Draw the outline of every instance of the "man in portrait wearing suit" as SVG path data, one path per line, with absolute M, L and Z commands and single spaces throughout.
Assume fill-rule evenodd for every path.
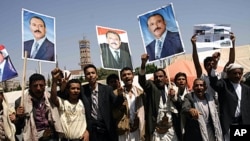
M 4 46 L 2 45 L 0 45 L 0 81 L 4 81 L 12 78 L 18 75 L 17 72 L 13 66 L 8 54 Z
M 30 29 L 33 35 L 34 39 L 29 40 L 24 42 L 24 51 L 27 51 L 27 58 L 39 59 L 40 60 L 53 61 L 55 60 L 55 56 L 54 45 L 52 42 L 47 39 L 46 34 L 46 25 L 44 21 L 41 17 L 36 16 L 32 16 L 34 17 L 31 17 L 29 22 L 30 26 Z
M 133 68 L 132 65 L 131 57 L 129 53 L 128 44 L 126 43 L 121 42 L 121 38 L 120 38 L 119 34 L 113 31 L 107 31 L 106 35 L 107 43 L 104 43 L 100 45 L 102 53 L 102 55 L 103 67 L 107 68 L 111 68 L 120 69 L 124 67 L 128 67 Z
M 183 48 L 181 42 L 179 32 L 174 32 L 168 31 L 166 27 L 168 25 L 167 24 L 162 15 L 158 13 L 156 13 L 148 17 L 147 24 L 149 30 L 154 37 L 155 39 L 150 43 L 146 46 L 147 53 L 149 56 L 149 61 L 153 61 L 154 60 L 163 58 L 179 53 L 183 52 Z
M 98 76 L 96 67 L 92 64 L 89 64 L 84 67 L 84 71 L 85 77 L 88 82 L 89 83 L 82 86 L 81 100 L 82 99 L 84 104 L 87 123 L 87 129 L 89 132 L 89 140 L 92 141 L 118 141 L 118 137 L 116 133 L 115 123 L 112 114 L 112 110 L 114 106 L 116 98 L 113 92 L 113 91 L 112 87 L 105 85 L 101 84 L 97 82 Z

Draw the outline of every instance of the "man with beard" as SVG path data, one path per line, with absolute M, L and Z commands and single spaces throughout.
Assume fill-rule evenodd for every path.
M 117 107 L 114 107 L 113 114 L 114 117 L 116 121 L 117 129 L 117 133 L 119 136 L 119 141 L 135 141 L 144 140 L 144 124 L 145 126 L 144 117 L 145 113 L 144 112 L 144 104 L 143 106 L 144 93 L 141 89 L 133 85 L 134 74 L 132 69 L 128 67 L 124 67 L 120 72 L 121 80 L 123 81 L 124 85 L 115 90 L 114 89 L 114 94 L 118 96 L 119 99 L 121 99 L 120 102 Z
M 145 129 L 146 141 L 178 141 L 178 137 L 182 138 L 178 136 L 180 131 L 181 132 L 179 129 L 179 124 L 176 123 L 179 122 L 178 115 L 178 111 L 174 105 L 173 100 L 178 90 L 178 88 L 170 84 L 168 81 L 166 73 L 163 68 L 157 69 L 154 73 L 154 80 L 146 80 L 145 71 L 146 73 L 145 67 L 146 69 L 146 63 L 149 57 L 148 54 L 143 54 L 141 57 L 141 67 L 139 73 L 139 83 L 140 85 L 143 89 L 145 93 L 145 119 L 146 121 L 145 126 L 146 124 Z
M 180 53 L 184 51 L 181 42 L 179 32 L 172 32 L 167 30 L 167 23 L 162 15 L 158 13 L 156 13 L 148 17 L 147 24 L 149 30 L 154 37 L 156 39 L 154 40 L 146 46 L 147 54 L 149 54 L 149 61 L 154 61 L 154 60 L 163 58 L 171 56 L 175 54 Z
M 55 53 L 54 44 L 46 38 L 46 25 L 44 21 L 41 17 L 35 16 L 31 18 L 30 19 L 29 24 L 30 22 L 30 29 L 34 37 L 35 38 L 24 42 L 24 52 L 27 51 L 27 58 L 40 59 L 38 60 L 54 61 L 55 59 Z
M 198 78 L 194 80 L 193 85 L 193 90 L 192 92 L 185 95 L 184 101 L 182 104 L 182 110 L 181 115 L 184 120 L 185 118 L 185 132 L 183 137 L 183 141 L 223 141 L 223 139 L 221 127 L 219 119 L 219 115 L 217 111 L 217 107 L 215 103 L 213 95 L 206 92 L 207 86 L 205 80 L 201 79 L 202 78 Z
M 100 45 L 102 53 L 102 57 L 103 67 L 105 68 L 109 68 L 120 69 L 124 67 L 128 67 L 133 68 L 132 65 L 131 57 L 129 53 L 128 44 L 126 43 L 121 42 L 121 38 L 120 38 L 119 34 L 113 31 L 109 30 L 106 34 L 107 43 L 104 43 Z

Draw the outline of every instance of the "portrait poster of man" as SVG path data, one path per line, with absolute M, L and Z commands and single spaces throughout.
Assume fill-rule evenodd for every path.
M 196 32 L 197 36 L 197 41 L 196 42 L 197 48 L 231 48 L 232 46 L 232 42 L 230 38 L 231 28 L 232 27 L 228 24 L 197 24 L 195 25 L 194 26 L 194 35 Z
M 160 60 L 164 58 L 169 58 L 176 55 L 181 54 L 185 52 L 184 47 L 181 36 L 178 24 L 175 17 L 172 3 L 170 3 L 170 4 L 137 16 L 141 32 L 142 38 L 146 53 L 149 55 L 149 62 Z
M 27 59 L 30 60 L 40 61 L 47 62 L 51 62 L 55 63 L 56 61 L 56 57 L 55 26 L 55 18 L 53 17 L 38 13 L 29 10 L 23 9 L 22 10 L 22 58 L 24 58 L 25 52 L 26 50 L 27 52 Z
M 119 70 L 125 67 L 129 67 L 133 69 L 130 49 L 128 39 L 127 32 L 123 30 L 106 27 L 100 26 L 96 26 L 97 36 L 98 44 L 100 45 L 101 57 L 102 67 L 108 69 Z
M 0 44 L 0 82 L 8 80 L 18 76 L 18 74 L 12 63 L 9 55 L 5 47 L 5 46 Z

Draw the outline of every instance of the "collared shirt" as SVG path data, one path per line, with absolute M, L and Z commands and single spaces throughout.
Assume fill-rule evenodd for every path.
M 46 107 L 45 100 L 44 96 L 41 100 L 38 100 L 32 97 L 32 103 L 34 110 L 33 109 L 34 113 L 34 116 L 35 124 L 38 132 L 39 131 L 46 129 L 48 126 L 49 128 L 48 113 L 48 109 Z
M 120 58 L 120 49 L 118 49 L 116 50 L 110 47 L 109 47 L 111 51 L 113 56 L 115 57 L 116 56 L 116 52 L 114 51 L 117 51 Z
M 237 95 L 238 100 L 238 104 L 235 112 L 235 117 L 239 117 L 240 115 L 240 111 L 241 113 L 240 108 L 241 99 L 242 93 L 241 95 L 242 88 L 240 84 L 238 83 L 232 83 L 231 81 L 231 83 L 233 86 Z
M 159 39 L 154 39 L 156 40 L 155 47 L 155 56 L 157 59 L 157 54 L 159 47 L 158 48 L 159 44 L 158 46 L 158 40 L 161 41 L 161 50 L 159 52 L 161 52 L 163 47 L 164 41 L 167 34 L 167 29 Z M 162 53 L 160 53 L 160 54 L 161 54 Z M 159 55 L 159 57 L 160 57 L 160 56 Z
M 39 50 L 42 44 L 46 38 L 47 37 L 43 37 L 43 38 L 37 41 L 36 42 L 35 38 L 32 46 L 31 53 L 33 53 L 36 49 L 36 43 L 40 44 L 39 45 L 37 50 Z
M 102 118 L 100 112 L 98 104 L 99 106 L 98 102 L 99 104 L 98 98 L 99 100 L 98 96 L 99 98 L 98 84 L 96 84 L 96 86 L 94 90 L 93 90 L 90 88 L 92 90 L 91 93 L 91 99 L 93 99 L 93 94 L 96 94 L 97 102 L 97 106 L 96 104 L 97 108 L 96 106 L 97 110 L 96 108 L 97 112 L 97 120 L 102 120 Z M 92 104 L 93 104 L 93 103 L 92 102 Z
M 131 90 L 129 91 L 126 90 L 126 87 L 124 87 L 124 91 L 126 98 L 128 102 L 129 111 L 130 113 L 129 112 L 130 116 L 130 122 L 133 123 L 134 121 L 136 110 L 136 105 L 135 100 L 136 102 L 136 97 L 138 94 L 136 90 L 136 87 L 133 86 Z

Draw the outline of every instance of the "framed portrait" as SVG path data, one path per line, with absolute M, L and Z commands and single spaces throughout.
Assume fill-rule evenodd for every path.
M 56 61 L 56 45 L 55 24 L 55 18 L 47 15 L 42 14 L 32 11 L 26 9 L 22 9 L 22 57 L 24 60 L 25 54 L 25 50 L 27 53 L 27 59 L 30 60 L 38 61 L 51 62 L 55 63 Z
M 143 42 L 145 51 L 149 56 L 149 61 L 151 62 L 164 59 L 165 58 L 169 58 L 176 55 L 181 54 L 185 52 L 184 47 L 179 28 L 178 23 L 176 20 L 172 3 L 168 4 L 168 5 L 149 11 L 137 16 Z
M 103 68 L 115 70 L 120 70 L 125 67 L 129 67 L 133 69 L 131 53 L 128 39 L 127 32 L 124 30 L 107 27 L 100 26 L 96 26 L 97 37 L 98 43 L 100 47 L 100 53 L 102 65 Z

